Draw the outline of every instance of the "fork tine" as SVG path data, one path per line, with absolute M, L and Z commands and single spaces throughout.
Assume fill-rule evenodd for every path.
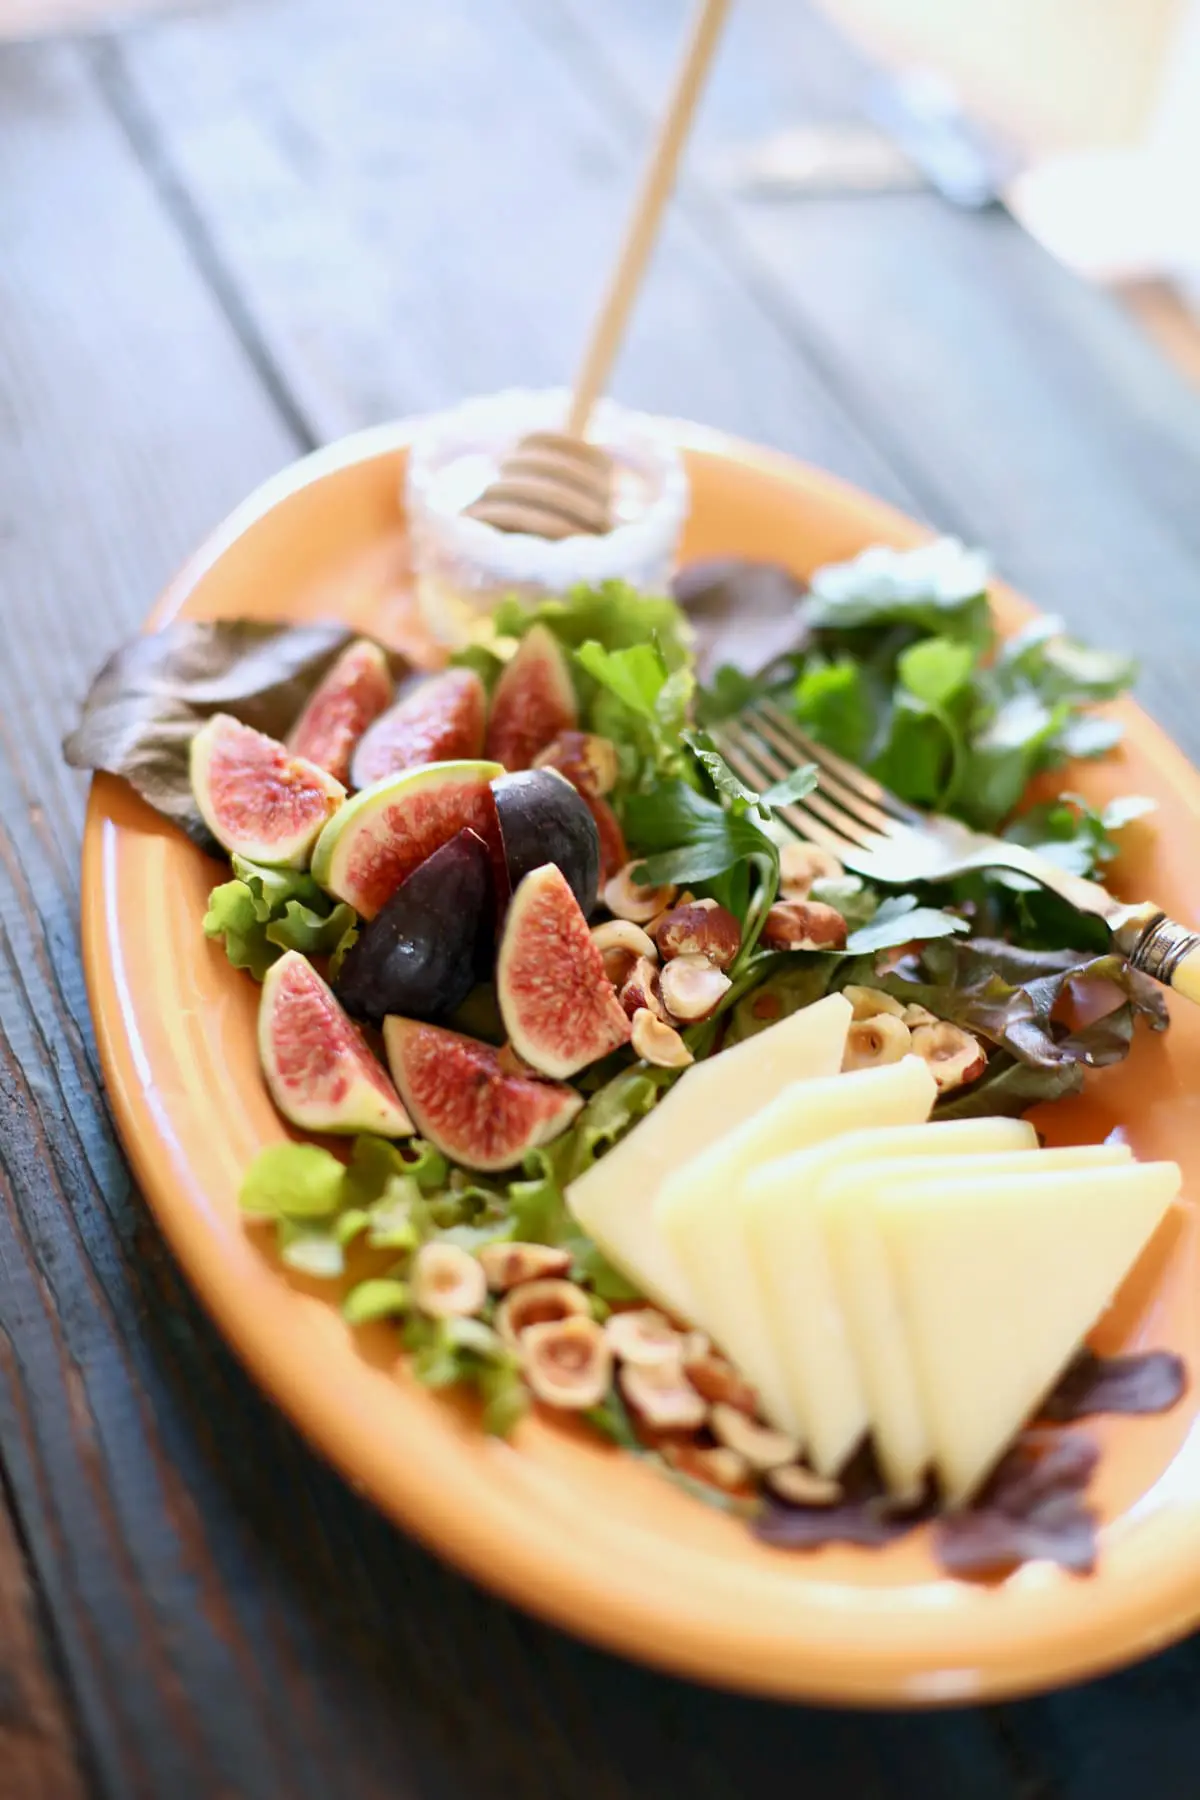
M 757 715 L 772 725 L 785 741 L 777 746 L 793 755 L 813 762 L 864 799 L 872 802 L 903 823 L 919 823 L 923 819 L 921 814 L 855 765 L 802 732 L 773 701 L 764 697 L 755 703 L 746 716 L 753 719 Z
M 802 835 L 838 853 L 871 848 L 880 834 L 815 791 L 800 801 L 778 809 L 779 816 Z M 789 773 L 788 768 L 750 736 L 737 721 L 727 721 L 713 732 L 713 739 L 731 766 L 743 779 L 761 785 L 764 777 L 778 779 Z
M 854 818 L 874 831 L 886 835 L 902 824 L 900 820 L 864 796 L 859 790 L 849 787 L 827 768 L 817 763 L 819 790 L 838 804 Z M 782 733 L 777 731 L 768 720 L 751 712 L 742 721 L 743 729 L 749 729 L 766 743 L 774 746 L 792 763 L 796 757 L 796 746 Z

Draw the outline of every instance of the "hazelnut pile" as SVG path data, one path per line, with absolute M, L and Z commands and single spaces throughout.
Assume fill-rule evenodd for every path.
M 632 862 L 618 871 L 605 885 L 602 898 L 613 918 L 595 927 L 592 934 L 623 1007 L 633 1023 L 632 1044 L 636 1054 L 649 1063 L 668 1068 L 685 1066 L 693 1060 L 678 1028 L 709 1018 L 732 983 L 726 971 L 740 949 L 741 931 L 737 918 L 714 900 L 680 892 L 675 886 L 642 887 L 632 880 Z
M 412 1303 L 430 1319 L 490 1319 L 490 1329 L 513 1356 L 533 1398 L 558 1411 L 580 1412 L 601 1405 L 615 1383 L 643 1437 L 672 1468 L 724 1491 L 751 1490 L 761 1483 L 780 1498 L 808 1505 L 833 1505 L 842 1497 L 839 1485 L 800 1465 L 798 1442 L 762 1421 L 755 1390 L 700 1332 L 678 1329 L 665 1314 L 645 1305 L 611 1313 L 602 1325 L 594 1318 L 588 1293 L 569 1278 L 570 1252 L 538 1243 L 504 1242 L 484 1246 L 476 1255 L 459 1246 L 432 1240 L 417 1250 L 411 1273 Z
M 853 1010 L 842 1064 L 843 1072 L 882 1066 L 915 1054 L 927 1062 L 940 1095 L 976 1080 L 986 1069 L 986 1052 L 975 1036 L 951 1022 L 940 1020 L 921 1005 L 905 1005 L 881 989 L 848 985 L 843 991 Z

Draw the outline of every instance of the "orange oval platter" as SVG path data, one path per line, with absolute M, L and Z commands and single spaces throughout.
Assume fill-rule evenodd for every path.
M 86 827 L 82 891 L 85 963 L 104 1069 L 122 1137 L 157 1220 L 216 1323 L 261 1385 L 341 1471 L 399 1523 L 488 1587 L 569 1630 L 633 1657 L 710 1682 L 780 1696 L 865 1704 L 914 1705 L 997 1698 L 1080 1678 L 1156 1648 L 1200 1619 L 1200 1444 L 1195 1386 L 1167 1416 L 1102 1422 L 1103 1459 L 1095 1491 L 1104 1519 L 1098 1572 L 1086 1579 L 1033 1563 L 999 1586 L 973 1586 L 941 1577 L 920 1532 L 883 1551 L 837 1546 L 802 1555 L 758 1545 L 740 1522 L 701 1505 L 639 1465 L 577 1433 L 530 1419 L 509 1444 L 485 1439 L 456 1408 L 406 1377 L 388 1327 L 351 1332 L 320 1286 L 286 1274 L 238 1216 L 239 1177 L 257 1149 L 283 1133 L 259 1078 L 253 1029 L 257 989 L 200 930 L 215 866 L 111 777 L 94 784 Z M 405 533 L 398 499 L 410 427 L 394 425 L 348 439 L 289 468 L 245 502 L 177 577 L 151 616 L 151 627 L 178 616 L 338 617 L 404 646 Z M 1185 1168 L 1185 1201 L 1149 1248 L 1099 1333 L 1103 1348 L 1171 1346 L 1200 1371 L 1200 1253 L 1190 1195 L 1200 1194 L 1200 1011 L 1174 1001 L 1172 1030 L 1138 1042 L 1127 1063 L 1089 1080 L 1087 1094 L 1036 1119 L 1053 1142 L 1094 1140 L 1121 1125 L 1139 1157 L 1175 1157 Z M 874 542 L 915 543 L 924 531 L 885 506 L 787 459 L 681 424 L 694 498 L 685 556 L 738 553 L 785 562 L 802 574 Z M 1136 827 L 1113 884 L 1127 897 L 1151 895 L 1178 919 L 1194 925 L 1200 881 L 1200 776 L 1137 707 L 1120 705 L 1127 738 L 1120 754 L 1070 780 L 1092 796 L 1138 792 L 1158 799 L 1158 814 Z M 1005 629 L 1027 616 L 1026 604 L 1001 588 L 995 602 Z

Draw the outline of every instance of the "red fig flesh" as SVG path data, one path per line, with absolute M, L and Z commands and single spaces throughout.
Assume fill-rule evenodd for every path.
M 445 761 L 478 759 L 483 749 L 487 698 L 480 678 L 472 669 L 458 668 L 420 679 L 368 728 L 355 749 L 351 765 L 351 784 L 359 790 L 404 769 Z
M 372 919 L 420 863 L 465 828 L 476 832 L 500 860 L 498 824 L 490 780 L 501 772 L 496 764 L 481 762 L 447 762 L 400 772 L 353 796 L 322 833 L 313 853 L 312 873 L 317 881 L 338 898 L 349 902 L 365 918 Z
M 567 1128 L 583 1105 L 582 1097 L 571 1088 L 505 1071 L 497 1048 L 442 1028 L 398 1017 L 389 1017 L 383 1028 L 391 1072 L 420 1133 L 452 1160 L 483 1173 L 512 1167 L 528 1149 L 550 1142 Z
M 536 756 L 561 733 L 577 725 L 577 705 L 566 656 L 547 626 L 533 625 L 501 674 L 493 694 L 484 752 L 511 772 L 530 769 Z
M 563 1079 L 629 1041 L 631 1026 L 604 968 L 602 956 L 590 934 L 587 922 L 564 876 L 556 866 L 548 864 L 526 875 L 514 893 L 505 922 L 498 956 L 496 982 L 500 1011 L 514 1050 L 541 1073 Z
M 358 1027 L 348 1017 L 325 982 L 298 951 L 289 951 L 266 972 L 259 1013 L 259 1052 L 264 1074 L 274 1102 L 288 1121 L 307 1130 L 339 1133 L 370 1132 L 389 1137 L 409 1136 L 414 1128 L 390 1080 Z
M 381 647 L 366 639 L 355 640 L 346 648 L 314 691 L 287 739 L 291 753 L 307 758 L 344 784 L 349 782 L 351 755 L 364 730 L 390 705 L 393 684 L 387 658 Z
M 226 714 L 214 714 L 196 734 L 190 748 L 190 775 L 194 798 L 206 825 L 226 850 L 267 866 L 303 867 L 320 832 L 345 799 L 344 787 L 321 767 L 290 753 L 283 745 Z

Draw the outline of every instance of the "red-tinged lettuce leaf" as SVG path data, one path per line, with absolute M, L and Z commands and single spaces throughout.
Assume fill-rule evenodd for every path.
M 1086 1436 L 1031 1429 L 1019 1438 L 971 1506 L 943 1515 L 936 1524 L 934 1542 L 938 1560 L 947 1573 L 962 1579 L 991 1579 L 1005 1575 L 1024 1562 L 1049 1560 L 1076 1574 L 1089 1574 L 1094 1567 L 1097 1547 L 1096 1516 L 1084 1497 L 1098 1460 L 1098 1447 Z
M 939 1106 L 939 1116 L 969 1116 L 986 1113 L 1018 1114 L 1034 1104 L 1079 1090 L 1086 1070 L 1121 1061 L 1128 1052 L 1137 1020 L 1142 1017 L 1154 1030 L 1164 1030 L 1169 1019 L 1162 990 L 1116 954 L 1093 956 L 1075 951 L 1033 951 L 991 939 L 941 940 L 930 942 L 881 982 L 887 991 L 906 1003 L 919 1004 L 995 1046 L 986 1075 Z
M 1167 1411 L 1180 1399 L 1188 1384 L 1184 1361 L 1174 1352 L 1156 1351 L 1103 1357 L 1086 1348 L 1069 1366 L 1042 1407 L 1040 1417 L 1055 1422 L 1069 1422 L 1101 1414 L 1146 1415 Z
M 806 590 L 802 581 L 783 565 L 734 557 L 713 557 L 683 565 L 673 580 L 672 591 L 694 628 L 698 675 L 711 685 L 704 717 L 714 719 L 736 710 L 758 691 L 757 675 L 782 656 L 802 650 L 806 634 L 799 604 Z
M 319 681 L 354 634 L 334 624 L 297 625 L 248 619 L 177 620 L 160 631 L 136 637 L 110 656 L 90 687 L 77 727 L 64 742 L 64 755 L 71 766 L 120 775 L 151 805 L 207 850 L 215 846 L 194 808 L 188 766 L 190 740 L 202 722 L 214 712 L 226 712 L 273 737 L 284 739 Z M 393 673 L 397 678 L 410 667 L 402 657 L 389 652 Z

